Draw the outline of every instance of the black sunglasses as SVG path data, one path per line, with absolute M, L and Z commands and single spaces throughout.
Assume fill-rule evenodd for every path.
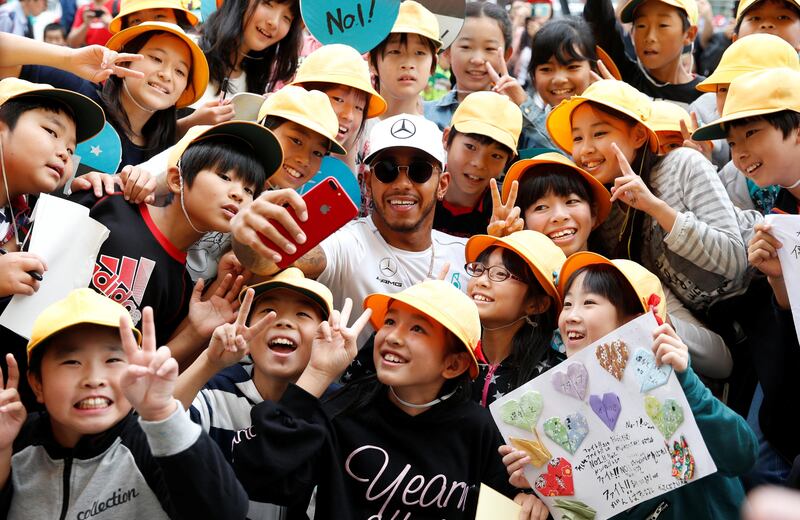
M 405 173 L 412 182 L 419 184 L 423 184 L 427 182 L 438 168 L 429 162 L 422 160 L 414 160 L 407 166 L 401 166 L 390 160 L 386 159 L 371 164 L 371 170 L 375 177 L 382 183 L 387 184 L 394 182 L 398 177 L 401 170 L 405 170 Z

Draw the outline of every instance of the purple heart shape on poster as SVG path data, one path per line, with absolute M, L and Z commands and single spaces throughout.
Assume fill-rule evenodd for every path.
M 621 411 L 621 403 L 619 397 L 614 393 L 608 392 L 601 397 L 597 395 L 591 395 L 589 402 L 592 409 L 596 414 L 610 430 L 614 430 Z

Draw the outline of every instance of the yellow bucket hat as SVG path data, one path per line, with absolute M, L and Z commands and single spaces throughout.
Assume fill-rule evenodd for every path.
M 385 112 L 387 108 L 387 103 L 373 87 L 368 62 L 353 48 L 343 44 L 331 44 L 320 47 L 305 58 L 299 67 L 295 77 L 291 84 L 301 86 L 306 83 L 318 82 L 339 84 L 351 87 L 364 92 L 369 96 L 369 103 L 365 117 L 370 118 L 375 117 Z
M 197 125 L 190 128 L 183 137 L 170 150 L 167 163 L 168 167 L 178 166 L 181 158 L 187 148 L 191 145 L 215 136 L 221 136 L 245 142 L 249 145 L 257 159 L 263 166 L 268 178 L 274 174 L 283 163 L 283 153 L 280 143 L 273 133 L 262 125 L 253 122 L 243 121 L 228 121 L 213 126 L 207 125 Z
M 736 19 L 737 23 L 739 22 L 747 10 L 762 0 L 742 0 L 739 4 L 737 10 Z M 786 0 L 797 5 L 800 9 L 800 2 L 797 0 Z
M 144 33 L 157 31 L 170 33 L 184 41 L 189 48 L 192 57 L 191 72 L 191 77 L 183 93 L 176 102 L 176 108 L 182 108 L 192 104 L 201 98 L 205 91 L 209 80 L 209 69 L 205 55 L 198 45 L 178 25 L 162 22 L 145 22 L 141 24 L 125 29 L 112 36 L 106 44 L 110 50 L 119 51 L 130 41 Z
M 376 330 L 382 327 L 390 305 L 394 301 L 402 302 L 416 309 L 449 330 L 464 346 L 473 360 L 469 370 L 469 376 L 473 379 L 478 375 L 478 363 L 475 353 L 479 343 L 481 334 L 480 319 L 476 305 L 467 295 L 447 282 L 439 280 L 427 280 L 394 294 L 378 293 L 368 295 L 364 301 L 364 307 L 372 310 L 370 321 Z
M 704 140 L 723 139 L 727 137 L 726 123 L 741 119 L 788 110 L 800 112 L 800 71 L 784 67 L 746 73 L 734 79 L 730 85 L 724 106 L 722 116 L 717 120 L 696 130 L 692 137 L 696 140 Z
M 290 267 L 271 278 L 263 282 L 243 288 L 239 295 L 239 301 L 242 302 L 248 289 L 254 289 L 254 302 L 261 295 L 267 292 L 275 289 L 284 288 L 297 292 L 310 299 L 320 307 L 323 312 L 323 319 L 327 320 L 333 309 L 333 297 L 331 291 L 324 285 L 312 279 L 306 278 L 301 270 L 295 267 Z
M 689 20 L 690 25 L 694 26 L 698 25 L 699 15 L 697 4 L 694 0 L 658 0 L 664 3 L 673 6 L 685 12 Z M 620 14 L 620 19 L 622 23 L 629 23 L 633 22 L 634 14 L 635 9 L 648 0 L 630 0 L 623 8 Z
M 585 170 L 579 167 L 569 158 L 558 152 L 546 152 L 531 158 L 517 161 L 510 167 L 504 179 L 502 187 L 502 196 L 504 201 L 508 199 L 512 183 L 515 179 L 521 183 L 524 176 L 529 175 L 534 175 L 547 172 L 547 168 L 535 168 L 540 165 L 561 165 L 569 168 L 581 177 L 588 183 L 596 209 L 596 222 L 593 229 L 598 227 L 609 216 L 612 206 L 610 192 L 598 180 Z
M 339 121 L 327 95 L 317 90 L 309 91 L 299 86 L 288 85 L 271 94 L 264 102 L 259 110 L 258 121 L 262 121 L 266 116 L 276 116 L 281 117 L 313 131 L 328 139 L 330 151 L 337 154 L 346 154 L 346 150 L 336 141 L 339 127 Z
M 557 312 L 561 311 L 562 300 L 555 284 L 555 279 L 566 257 L 560 248 L 544 234 L 530 230 L 522 230 L 501 238 L 488 235 L 475 235 L 467 241 L 465 255 L 467 262 L 474 262 L 487 249 L 494 246 L 498 246 L 511 250 L 524 259 L 545 291 L 554 299 Z
M 434 42 L 437 50 L 441 48 L 443 44 L 440 38 L 440 29 L 438 20 L 434 14 L 421 4 L 413 0 L 405 0 L 400 4 L 399 13 L 394 25 L 391 30 L 390 34 L 404 33 L 420 35 Z
M 715 92 L 717 86 L 730 84 L 735 78 L 745 73 L 771 68 L 787 67 L 800 70 L 800 62 L 797 51 L 786 41 L 776 35 L 759 33 L 750 35 L 739 39 L 734 42 L 725 50 L 717 67 L 711 75 L 696 86 L 697 90 L 705 92 Z
M 683 120 L 686 124 L 688 129 L 692 127 L 691 118 L 690 114 L 682 107 L 672 102 L 661 100 L 654 100 L 652 106 L 651 115 L 647 125 L 657 133 L 662 132 L 681 132 L 680 121 Z
M 452 117 L 451 126 L 459 132 L 477 134 L 489 137 L 509 148 L 516 156 L 519 137 L 522 130 L 522 113 L 518 106 L 506 96 L 490 91 L 470 93 L 458 106 Z
M 83 324 L 89 324 L 119 329 L 120 317 L 124 317 L 131 323 L 130 315 L 127 309 L 115 301 L 88 288 L 82 288 L 71 291 L 67 297 L 48 306 L 39 315 L 34 322 L 30 339 L 27 346 L 27 354 L 29 362 L 33 350 L 44 341 L 70 327 Z M 138 329 L 132 328 L 138 342 L 141 342 L 141 334 Z
M 577 252 L 567 258 L 562 267 L 558 278 L 558 290 L 562 301 L 566 291 L 566 285 L 574 273 L 584 267 L 592 265 L 610 265 L 617 269 L 630 284 L 639 298 L 642 305 L 643 312 L 649 312 L 651 305 L 655 306 L 658 317 L 665 321 L 667 317 L 667 308 L 666 299 L 660 279 L 654 274 L 639 264 L 630 260 L 620 259 L 610 260 L 598 254 L 590 252 Z
M 655 152 L 658 150 L 658 138 L 654 131 L 649 127 L 648 122 L 651 116 L 652 100 L 647 96 L 625 82 L 614 80 L 600 80 L 593 83 L 586 88 L 582 95 L 572 97 L 563 101 L 551 111 L 546 120 L 546 127 L 554 142 L 561 148 L 571 154 L 572 150 L 572 133 L 571 126 L 572 114 L 577 107 L 586 102 L 590 102 L 608 107 L 628 116 L 636 122 L 643 124 L 648 133 L 650 149 Z
M 26 97 L 35 98 L 50 98 L 58 101 L 69 107 L 75 120 L 76 132 L 76 141 L 79 143 L 87 140 L 99 133 L 103 128 L 105 121 L 104 111 L 96 102 L 85 96 L 70 90 L 53 88 L 50 84 L 33 83 L 13 77 L 0 80 L 0 107 L 9 100 Z
M 114 34 L 122 30 L 122 22 L 125 17 L 134 13 L 150 9 L 169 9 L 183 13 L 191 25 L 197 25 L 198 21 L 197 16 L 183 6 L 179 0 L 124 0 L 120 2 L 119 13 L 114 17 L 109 25 L 109 31 Z

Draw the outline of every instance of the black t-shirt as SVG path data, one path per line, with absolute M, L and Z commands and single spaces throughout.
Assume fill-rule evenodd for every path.
M 55 87 L 80 93 L 97 102 L 108 115 L 108 110 L 100 95 L 100 86 L 90 82 L 68 72 L 59 69 L 43 66 L 27 65 L 22 68 L 20 78 L 32 82 L 49 84 Z M 120 171 L 124 166 L 141 164 L 162 151 L 164 149 L 149 149 L 137 146 L 129 139 L 123 130 L 114 121 L 108 120 L 119 136 L 121 141 L 122 157 L 119 167 Z
M 491 192 L 487 189 L 477 206 L 471 210 L 464 208 L 456 208 L 444 201 L 437 201 L 434 217 L 433 229 L 452 235 L 467 238 L 477 234 L 485 234 L 492 214 L 492 205 Z
M 123 305 L 130 311 L 135 327 L 140 327 L 141 313 L 145 306 L 153 307 L 158 342 L 161 346 L 166 342 L 186 315 L 192 288 L 191 280 L 185 267 L 186 253 L 176 248 L 157 228 L 151 218 L 146 204 L 136 205 L 128 203 L 120 193 L 98 199 L 89 191 L 72 194 L 71 200 L 90 208 L 90 216 L 107 227 L 111 234 L 101 247 L 95 265 L 90 287 Z

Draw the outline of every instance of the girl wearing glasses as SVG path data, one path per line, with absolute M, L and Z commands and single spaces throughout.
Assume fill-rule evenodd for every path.
M 479 363 L 479 375 L 472 383 L 472 398 L 485 406 L 540 374 L 561 361 L 558 352 L 550 347 L 561 305 L 554 279 L 566 257 L 560 249 L 546 236 L 534 231 L 523 230 L 502 238 L 480 235 L 473 236 L 466 244 L 466 271 L 470 276 L 466 292 L 478 308 L 482 329 L 480 348 L 475 352 Z

